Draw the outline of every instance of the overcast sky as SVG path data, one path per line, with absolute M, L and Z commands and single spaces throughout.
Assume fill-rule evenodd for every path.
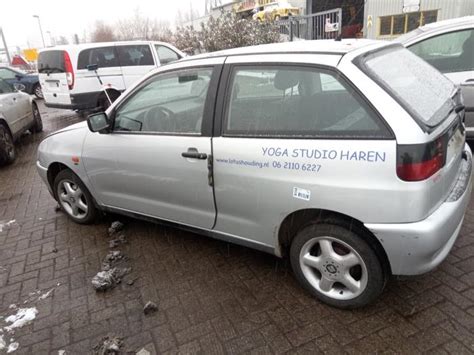
M 167 20 L 173 24 L 178 10 L 188 11 L 191 3 L 193 8 L 198 10 L 200 14 L 204 14 L 204 6 L 205 0 L 141 0 L 135 1 L 129 0 L 18 0 L 2 0 L 0 7 L 0 27 L 3 27 L 7 42 L 9 47 L 19 46 L 23 48 L 30 46 L 35 47 L 41 47 L 41 38 L 37 19 L 31 16 L 39 14 L 46 42 L 48 45 L 50 34 L 55 37 L 65 35 L 70 42 L 72 34 L 77 33 L 81 39 L 85 31 L 89 31 L 95 21 L 100 20 L 112 24 L 119 19 L 132 16 L 138 6 L 141 13 L 147 16 Z

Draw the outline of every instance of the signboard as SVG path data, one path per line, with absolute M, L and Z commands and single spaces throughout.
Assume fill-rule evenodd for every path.
M 403 5 L 402 13 L 416 12 L 420 10 L 420 1 L 422 0 L 404 0 Z
M 333 32 L 337 32 L 339 29 L 339 23 L 331 23 L 331 19 L 330 18 L 326 18 L 325 25 L 325 31 L 326 33 Z

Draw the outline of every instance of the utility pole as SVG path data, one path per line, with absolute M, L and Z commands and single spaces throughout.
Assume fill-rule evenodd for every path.
M 0 34 L 6 54 L 7 58 L 8 64 L 11 65 L 11 59 L 7 45 L 3 31 L 3 30 L 0 26 Z
M 37 18 L 38 22 L 41 35 L 43 46 L 43 48 L 46 48 L 44 37 L 42 29 L 39 15 L 33 15 L 33 17 Z

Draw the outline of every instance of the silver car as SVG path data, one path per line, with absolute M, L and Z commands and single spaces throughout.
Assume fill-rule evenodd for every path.
M 2 79 L 0 79 L 0 166 L 12 163 L 16 156 L 14 143 L 25 131 L 30 130 L 33 132 L 40 132 L 43 128 L 41 117 L 37 104 L 29 95 L 20 91 L 26 88 L 21 84 L 11 85 Z
M 435 268 L 447 256 L 459 233 L 471 192 L 471 151 L 465 143 L 464 114 L 457 88 L 440 73 L 401 45 L 366 40 L 321 41 L 284 43 L 237 49 L 188 58 L 156 70 L 128 90 L 106 112 L 90 116 L 88 121 L 71 126 L 50 135 L 39 145 L 37 170 L 62 208 L 76 223 L 92 223 L 100 211 L 117 213 L 179 226 L 205 235 L 255 248 L 282 257 L 289 257 L 296 277 L 311 293 L 330 305 L 343 308 L 359 307 L 374 301 L 381 293 L 390 275 L 418 275 Z
M 397 41 L 403 44 L 414 53 L 418 55 L 444 74 L 456 84 L 460 85 L 466 108 L 465 120 L 467 139 L 474 139 L 474 16 L 468 16 L 459 18 L 447 20 L 429 24 L 421 27 L 405 35 L 398 38 Z

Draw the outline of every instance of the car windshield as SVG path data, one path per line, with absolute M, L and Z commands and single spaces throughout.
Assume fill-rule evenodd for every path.
M 434 127 L 442 122 L 454 108 L 453 96 L 457 93 L 457 88 L 452 82 L 433 67 L 417 56 L 401 46 L 391 47 L 364 55 L 360 64 L 361 68 L 395 98 L 413 116 L 425 126 Z

